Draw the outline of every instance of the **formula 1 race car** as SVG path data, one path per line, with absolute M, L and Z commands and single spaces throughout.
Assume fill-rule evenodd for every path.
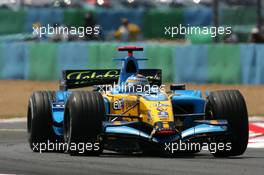
M 133 51 L 143 51 L 143 47 L 132 46 L 118 47 L 118 51 L 128 51 L 128 57 L 115 60 L 123 62 L 121 69 L 93 70 L 64 70 L 59 91 L 42 91 L 34 92 L 29 100 L 27 119 L 27 124 L 30 148 L 34 151 L 64 151 L 74 155 L 100 155 L 104 149 L 124 153 L 135 153 L 140 152 L 148 154 L 163 153 L 176 154 L 180 152 L 196 153 L 202 149 L 206 143 L 210 152 L 216 157 L 238 156 L 245 152 L 248 142 L 248 117 L 246 104 L 244 98 L 238 90 L 223 90 L 207 93 L 203 98 L 201 90 L 186 90 L 184 84 L 172 84 L 168 91 L 162 84 L 162 72 L 158 69 L 138 69 L 138 61 L 147 59 L 133 57 Z M 89 87 L 84 90 L 68 90 Z M 64 149 L 58 149 L 61 145 Z

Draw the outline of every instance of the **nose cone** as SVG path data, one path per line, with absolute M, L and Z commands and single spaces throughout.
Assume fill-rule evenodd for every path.
M 155 95 L 147 95 L 141 98 L 142 99 L 141 101 L 140 108 L 141 108 L 148 111 L 148 115 L 147 122 L 154 126 L 157 122 L 165 123 L 164 124 L 164 126 L 162 127 L 169 128 L 168 122 L 174 122 L 173 112 L 172 107 L 171 101 L 168 99 L 166 94 L 163 95 L 166 97 L 161 98 L 164 100 L 155 100 Z M 151 97 L 152 96 L 154 97 Z

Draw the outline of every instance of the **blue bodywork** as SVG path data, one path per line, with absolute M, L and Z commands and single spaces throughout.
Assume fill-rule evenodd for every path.
M 131 122 L 117 123 L 105 122 L 103 126 L 104 126 L 104 135 L 121 135 L 133 137 L 155 143 L 172 142 L 176 141 L 180 139 L 184 141 L 201 135 L 209 137 L 209 136 L 214 135 L 224 134 L 227 132 L 228 124 L 226 121 L 220 121 L 216 123 L 213 123 L 207 120 L 201 121 L 195 121 L 195 117 L 198 115 L 200 116 L 205 115 L 205 100 L 202 96 L 202 92 L 199 90 L 176 90 L 172 92 L 171 101 L 173 106 L 178 105 L 182 105 L 189 104 L 194 106 L 193 113 L 191 114 L 186 114 L 184 121 L 184 125 L 187 126 L 185 130 L 172 136 L 165 138 L 158 138 L 152 137 L 152 135 L 132 126 L 137 125 L 137 122 Z M 54 131 L 58 137 L 63 137 L 63 127 L 64 111 L 64 107 L 71 92 L 67 90 L 60 90 L 56 92 L 56 100 L 52 102 L 51 101 L 53 120 L 53 127 Z M 136 59 L 131 55 L 129 56 L 118 60 L 122 61 L 122 65 L 119 78 L 118 84 L 120 85 L 124 84 L 128 77 L 139 72 L 138 64 L 138 60 L 144 60 L 142 59 Z M 150 96 L 147 94 L 140 94 L 145 98 L 151 100 L 157 100 L 161 101 L 165 99 L 164 95 L 158 93 L 155 95 Z M 127 71 L 128 67 L 128 64 L 134 64 L 135 71 Z M 109 102 L 105 99 L 106 112 L 108 115 L 109 111 L 108 106 L 109 106 Z M 121 93 L 114 90 L 113 90 L 113 93 Z M 151 127 L 149 126 L 141 126 L 144 127 Z

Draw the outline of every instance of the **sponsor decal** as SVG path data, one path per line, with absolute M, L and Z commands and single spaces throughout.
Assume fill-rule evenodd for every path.
M 96 70 L 65 70 L 63 73 L 64 80 L 71 80 L 73 84 L 80 84 L 85 83 L 90 80 L 93 81 L 103 79 L 109 80 L 117 83 L 118 79 L 120 75 L 120 70 L 118 69 L 98 69 Z M 148 79 L 150 83 L 153 82 L 161 82 L 161 70 L 155 69 L 141 69 L 143 70 L 139 70 L 139 73 L 143 75 Z M 79 82 L 83 80 L 85 82 Z
M 118 78 L 119 76 L 119 71 L 117 70 L 99 71 L 101 70 L 92 71 L 92 70 L 90 71 L 77 71 L 69 73 L 66 78 L 68 80 L 84 80 L 89 79 L 106 78 Z
M 165 108 L 169 106 L 168 104 L 163 104 L 160 102 L 154 104 L 150 104 L 151 109 L 153 107 L 162 108 L 160 107 L 165 107 Z
M 161 112 L 167 111 L 167 108 L 163 106 L 159 106 L 158 108 L 157 106 L 157 110 Z
M 124 98 L 120 99 L 119 99 L 113 102 L 112 106 L 114 110 L 121 110 L 124 106 Z
M 163 111 L 159 111 L 161 112 L 158 112 L 158 116 L 163 119 L 166 118 L 168 118 L 168 112 Z

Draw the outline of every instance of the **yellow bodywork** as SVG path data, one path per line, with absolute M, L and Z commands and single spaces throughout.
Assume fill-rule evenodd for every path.
M 114 121 L 141 121 L 149 124 L 153 126 L 154 126 L 156 122 L 162 122 L 164 130 L 169 128 L 169 126 L 168 122 L 174 122 L 173 111 L 171 102 L 168 97 L 167 100 L 157 101 L 158 100 L 153 101 L 147 100 L 143 97 L 138 94 L 114 94 L 108 93 L 103 95 L 106 99 L 107 98 L 110 103 L 110 107 L 109 113 L 114 116 L 115 115 L 129 116 L 127 117 L 118 118 Z M 167 115 L 162 115 L 162 114 L 166 114 Z

